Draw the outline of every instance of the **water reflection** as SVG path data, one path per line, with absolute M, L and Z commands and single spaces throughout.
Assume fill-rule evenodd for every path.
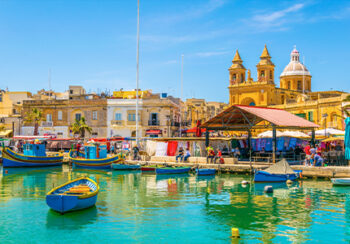
M 32 225 L 33 231 L 41 234 L 46 233 L 46 228 L 50 230 L 60 229 L 62 235 L 69 236 L 74 234 L 70 230 L 84 229 L 84 233 L 96 232 L 97 225 L 102 235 L 93 238 L 106 241 L 117 236 L 126 242 L 136 241 L 147 242 L 157 239 L 172 242 L 181 236 L 183 242 L 228 242 L 231 227 L 236 227 L 240 230 L 241 240 L 249 242 L 275 242 L 279 243 L 290 242 L 300 243 L 310 240 L 332 241 L 332 235 L 344 241 L 349 241 L 350 211 L 349 197 L 350 187 L 333 187 L 329 181 L 305 181 L 288 186 L 284 183 L 264 183 L 241 185 L 242 180 L 250 180 L 247 176 L 218 175 L 213 176 L 171 175 L 142 174 L 138 171 L 114 171 L 74 169 L 65 166 L 57 169 L 15 169 L 2 174 L 0 185 L 0 219 L 4 219 L 7 225 L 17 225 L 16 231 L 7 230 L 7 236 L 11 238 L 21 231 L 25 231 L 27 227 L 16 217 L 18 209 L 24 212 L 23 217 L 43 219 L 45 224 Z M 46 207 L 45 195 L 51 188 L 67 181 L 82 176 L 89 176 L 99 182 L 100 190 L 96 207 L 82 211 L 69 213 L 62 216 Z M 269 195 L 263 192 L 265 185 L 272 185 L 275 191 Z M 114 233 L 107 238 L 108 233 Z
M 49 228 L 62 229 L 73 230 L 82 228 L 87 225 L 92 224 L 98 219 L 98 211 L 96 206 L 83 210 L 74 212 L 70 212 L 66 213 L 63 215 L 50 209 L 50 210 L 47 211 L 46 222 L 46 226 Z

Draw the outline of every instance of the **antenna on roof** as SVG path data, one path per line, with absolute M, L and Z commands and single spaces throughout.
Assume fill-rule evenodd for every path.
M 48 80 L 49 94 L 49 101 L 51 98 L 51 91 L 50 93 L 51 89 L 51 68 L 49 68 L 48 75 Z

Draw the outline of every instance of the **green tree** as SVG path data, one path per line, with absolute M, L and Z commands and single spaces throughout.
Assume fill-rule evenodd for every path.
M 34 123 L 34 134 L 35 136 L 39 134 L 39 121 L 40 123 L 43 119 L 43 115 L 42 111 L 36 108 L 33 108 L 31 111 L 26 113 L 25 122 Z
M 85 138 L 86 131 L 87 132 L 92 133 L 92 128 L 87 125 L 84 117 L 83 117 L 79 120 L 76 119 L 75 123 L 71 125 L 71 130 L 74 135 L 79 134 L 81 138 Z

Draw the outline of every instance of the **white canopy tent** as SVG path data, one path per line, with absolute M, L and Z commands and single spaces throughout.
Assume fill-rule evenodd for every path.
M 286 131 L 280 132 L 282 131 L 276 131 L 276 136 L 279 137 L 287 137 L 304 138 L 310 138 L 310 136 L 302 132 L 298 131 Z M 257 138 L 272 138 L 272 130 L 269 130 L 262 133 L 258 134 Z
M 268 130 L 266 131 L 261 133 L 257 135 L 257 138 L 271 138 L 273 137 L 272 132 L 272 130 Z M 281 136 L 282 132 L 280 131 L 276 131 L 276 135 L 277 137 L 281 137 L 282 135 Z
M 328 128 L 324 129 L 315 131 L 315 135 L 323 136 L 336 135 L 345 135 L 345 131 L 340 130 L 331 128 Z
M 299 138 L 310 138 L 310 136 L 302 132 L 298 131 L 286 131 L 282 132 L 283 135 L 281 136 L 285 136 Z

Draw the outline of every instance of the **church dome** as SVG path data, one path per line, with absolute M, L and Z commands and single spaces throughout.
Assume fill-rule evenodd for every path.
M 311 76 L 310 72 L 308 70 L 305 66 L 305 65 L 301 63 L 299 58 L 300 56 L 300 55 L 297 49 L 294 46 L 294 50 L 291 53 L 291 58 L 289 63 L 284 69 L 280 76 L 280 77 L 287 76 L 298 76 L 300 75 Z

